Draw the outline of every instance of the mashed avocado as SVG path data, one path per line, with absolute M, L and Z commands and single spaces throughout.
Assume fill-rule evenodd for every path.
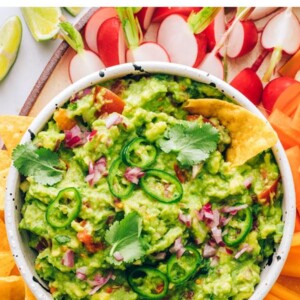
M 24 199 L 20 229 L 28 232 L 30 245 L 37 253 L 35 264 L 36 272 L 47 284 L 54 299 L 117 299 L 229 299 L 242 300 L 250 297 L 259 281 L 263 262 L 272 255 L 276 244 L 280 242 L 283 228 L 281 204 L 282 192 L 279 170 L 270 149 L 259 154 L 240 166 L 234 167 L 224 159 L 226 150 L 231 141 L 230 134 L 217 118 L 208 119 L 201 116 L 189 115 L 183 107 L 186 99 L 213 98 L 232 101 L 212 86 L 179 77 L 159 74 L 148 76 L 131 76 L 108 82 L 101 86 L 95 86 L 75 95 L 61 108 L 56 111 L 53 117 L 31 143 L 39 149 L 45 148 L 58 154 L 61 179 L 53 184 L 43 184 L 33 176 L 29 176 L 20 184 Z

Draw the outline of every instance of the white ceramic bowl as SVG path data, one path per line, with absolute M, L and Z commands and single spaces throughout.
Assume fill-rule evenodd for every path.
M 141 62 L 134 64 L 128 64 L 120 65 L 101 70 L 86 77 L 76 82 L 64 90 L 51 101 L 39 114 L 34 120 L 29 129 L 24 136 L 21 143 L 29 142 L 31 138 L 31 132 L 35 134 L 41 130 L 53 114 L 56 108 L 61 106 L 75 93 L 89 86 L 109 80 L 119 78 L 129 74 L 156 73 L 163 73 L 176 75 L 190 78 L 194 80 L 214 85 L 219 90 L 236 101 L 238 103 L 267 122 L 267 121 L 258 109 L 245 97 L 239 92 L 223 81 L 207 73 L 197 69 L 175 64 L 154 62 Z M 7 187 L 5 213 L 7 232 L 11 248 L 17 264 L 22 275 L 37 299 L 49 300 L 52 299 L 51 294 L 47 292 L 47 287 L 37 275 L 34 269 L 34 254 L 28 245 L 28 239 L 26 235 L 19 232 L 18 227 L 21 217 L 20 213 L 22 205 L 19 189 L 20 177 L 16 169 L 12 166 L 9 173 Z M 295 198 L 293 180 L 287 158 L 282 146 L 279 141 L 273 149 L 274 154 L 280 169 L 284 192 L 283 205 L 282 204 L 283 213 L 284 229 L 282 241 L 273 255 L 273 259 L 271 263 L 265 265 L 261 274 L 261 280 L 250 299 L 253 300 L 259 300 L 263 299 L 278 277 L 286 259 L 289 250 L 294 229 L 295 215 Z

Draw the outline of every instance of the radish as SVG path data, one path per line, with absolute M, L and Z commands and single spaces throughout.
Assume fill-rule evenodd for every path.
M 158 31 L 160 24 L 158 23 L 151 23 L 144 35 L 143 40 L 144 42 L 148 41 L 151 42 L 155 42 L 157 41 L 157 37 Z
M 117 8 L 118 15 L 121 21 L 125 36 L 128 47 L 126 54 L 126 62 L 145 61 L 157 61 L 170 62 L 169 56 L 163 47 L 154 42 L 147 42 L 141 43 L 142 37 L 142 33 L 138 19 L 134 14 L 133 8 L 128 7 L 126 8 Z
M 276 66 L 281 59 L 282 55 L 282 51 L 290 55 L 295 53 L 299 49 L 300 45 L 300 26 L 299 22 L 297 18 L 293 12 L 290 6 L 283 11 L 277 14 L 269 20 L 262 33 L 261 39 L 261 43 L 264 48 L 273 51 L 271 57 L 269 66 L 266 71 L 262 79 L 264 81 L 269 81 L 273 73 Z
M 264 107 L 268 113 L 271 113 L 274 105 L 276 101 L 282 92 L 291 85 L 297 82 L 295 79 L 288 77 L 279 77 L 270 81 L 265 87 L 262 94 L 262 103 Z
M 145 30 L 147 30 L 151 23 L 151 21 L 153 14 L 155 10 L 155 7 L 142 7 L 136 14 L 136 16 L 138 19 L 142 29 Z
M 97 34 L 100 27 L 103 22 L 108 19 L 117 15 L 116 9 L 112 7 L 102 7 L 93 14 L 89 19 L 85 27 L 84 35 L 85 41 L 90 50 L 95 51 L 93 52 L 98 53 L 97 42 Z
M 73 57 L 70 62 L 68 72 L 69 70 L 69 76 L 71 81 L 74 82 L 93 72 L 99 71 L 100 69 L 104 68 L 104 65 L 98 56 L 93 52 L 89 50 L 85 50 L 83 41 L 80 33 L 75 29 L 71 23 L 66 22 L 62 22 L 59 24 L 61 31 L 60 29 L 60 33 L 66 41 L 77 53 Z
M 166 49 L 170 57 L 171 62 L 180 63 L 189 66 L 197 67 L 204 57 L 206 53 L 207 45 L 207 40 L 206 36 L 203 32 L 212 21 L 221 8 L 217 8 L 205 7 L 197 13 L 191 13 L 189 17 L 178 14 L 171 14 L 162 21 L 158 31 L 157 43 Z
M 256 72 L 262 63 L 266 56 L 267 56 L 268 52 L 265 50 L 257 59 L 250 68 L 246 68 L 236 75 L 230 83 L 230 85 L 237 89 L 239 91 L 250 100 L 253 104 L 257 105 L 260 103 L 263 90 L 263 86 L 261 80 L 257 74 L 256 73 Z
M 107 67 L 123 63 L 125 62 L 126 44 L 124 34 L 122 29 L 122 25 L 118 17 L 113 17 L 104 21 L 100 27 L 97 34 L 97 41 L 98 53 L 100 58 L 103 62 L 106 67 Z
M 269 15 L 274 12 L 274 11 L 278 9 L 278 7 L 255 7 L 255 8 L 251 13 L 247 19 L 250 20 L 258 20 L 263 18 Z
M 220 40 L 225 31 L 225 17 L 224 8 L 221 8 L 217 15 L 215 17 L 211 24 L 205 29 L 205 33 L 208 39 L 208 50 L 211 51 L 212 51 L 217 42 Z
M 197 12 L 201 10 L 201 7 L 157 7 L 154 13 L 152 18 L 152 22 L 160 22 L 164 20 L 167 17 L 172 14 L 178 14 L 188 16 L 193 12 Z
M 258 39 L 258 33 L 255 25 L 253 21 L 238 21 L 235 25 L 233 29 L 228 38 L 227 45 L 226 53 L 228 57 L 233 58 L 240 57 L 248 53 L 256 46 Z

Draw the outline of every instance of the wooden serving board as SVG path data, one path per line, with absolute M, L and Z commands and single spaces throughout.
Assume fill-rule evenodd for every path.
M 75 54 L 74 50 L 68 46 L 67 42 L 62 42 L 57 49 L 43 71 L 28 97 L 20 112 L 20 115 L 35 117 L 51 99 L 64 89 L 71 84 L 68 73 L 68 66 L 71 59 Z M 228 82 L 242 69 L 250 66 L 260 54 L 262 49 L 258 42 L 256 47 L 246 58 L 242 57 L 242 58 L 228 60 L 228 76 L 227 80 Z M 292 278 L 284 276 L 280 276 L 278 280 L 279 283 L 299 293 L 300 295 L 300 278 Z M 75 26 L 79 31 L 83 30 L 85 25 L 91 16 L 98 8 L 91 8 L 79 21 Z M 261 76 L 269 63 L 269 58 L 267 57 L 257 73 Z M 267 20 L 263 20 L 258 23 L 258 27 L 263 27 Z M 296 12 L 300 17 L 300 8 L 298 8 Z

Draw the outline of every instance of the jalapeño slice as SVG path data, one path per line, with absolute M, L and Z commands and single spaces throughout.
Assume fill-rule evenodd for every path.
M 160 299 L 167 295 L 169 282 L 167 276 L 159 270 L 148 267 L 139 267 L 130 272 L 128 278 L 128 282 L 134 292 L 135 292 L 143 298 L 141 299 Z
M 150 169 L 146 171 L 144 176 L 140 180 L 140 184 L 142 188 L 148 195 L 161 202 L 166 203 L 174 203 L 180 201 L 182 197 L 183 193 L 183 189 L 181 184 L 179 180 L 174 176 L 161 170 L 155 169 Z
M 55 228 L 63 228 L 69 225 L 78 215 L 80 211 L 82 202 L 80 194 L 77 189 L 73 187 L 69 187 L 64 189 L 60 191 L 55 199 L 51 202 L 47 208 L 46 213 L 46 220 L 48 224 Z
M 121 151 L 121 155 L 122 161 L 126 164 L 130 166 L 134 166 L 142 168 L 144 168 L 148 167 L 154 163 L 156 159 L 157 151 L 156 147 L 155 146 L 148 143 L 144 138 L 138 137 L 132 140 L 127 144 L 125 145 Z
M 120 198 L 125 198 L 129 196 L 133 190 L 134 188 L 134 184 L 126 179 L 124 175 L 127 167 L 122 161 L 120 158 L 119 158 L 114 161 L 113 161 L 111 166 L 109 169 L 109 173 L 107 178 L 110 191 L 115 197 Z
M 176 254 L 173 254 L 168 261 L 167 266 L 167 274 L 170 281 L 175 284 L 181 284 L 187 281 L 197 272 L 198 268 L 201 264 L 202 258 L 197 249 L 191 246 L 185 247 L 185 251 L 181 257 L 177 258 Z
M 251 209 L 248 207 L 238 211 L 226 225 L 222 231 L 227 233 L 223 236 L 223 240 L 227 246 L 233 247 L 238 245 L 243 242 L 248 234 L 251 230 L 253 221 Z

